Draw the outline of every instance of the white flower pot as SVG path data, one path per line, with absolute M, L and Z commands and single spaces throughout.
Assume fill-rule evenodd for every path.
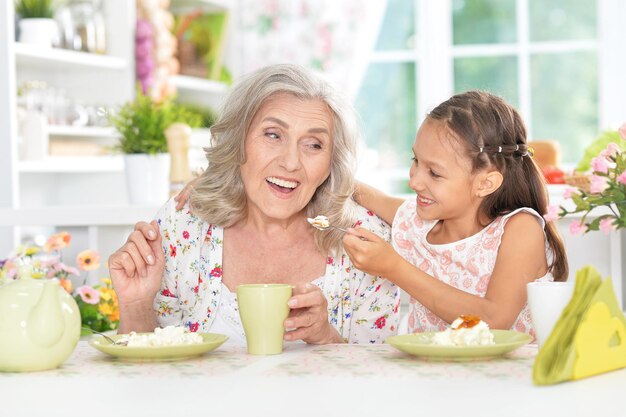
M 141 154 L 128 154 L 124 155 L 125 172 L 128 200 L 130 204 L 153 204 L 158 205 L 162 204 L 169 198 L 170 184 L 170 157 L 168 153 L 164 153 L 155 155 Z
M 54 19 L 46 18 L 27 18 L 19 20 L 19 27 L 20 31 L 19 36 L 19 41 L 23 43 L 34 44 L 49 47 L 55 46 L 58 42 L 59 35 L 59 31 L 57 23 Z

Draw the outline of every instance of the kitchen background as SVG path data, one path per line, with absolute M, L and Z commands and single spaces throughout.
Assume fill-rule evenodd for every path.
M 191 169 L 203 168 L 202 146 L 208 145 L 208 126 L 229 86 L 247 72 L 270 63 L 295 62 L 320 70 L 352 99 L 361 116 L 364 135 L 358 177 L 397 195 L 407 193 L 406 180 L 415 130 L 429 108 L 456 92 L 479 87 L 503 96 L 520 110 L 528 125 L 531 139 L 553 141 L 557 168 L 569 173 L 581 157 L 585 148 L 604 130 L 618 128 L 626 119 L 626 53 L 626 3 L 619 0 L 220 0 L 73 0 L 53 2 L 53 23 L 50 35 L 31 32 L 18 7 L 24 1 L 0 1 L 0 260 L 19 244 L 31 242 L 42 244 L 51 233 L 68 230 L 74 239 L 67 255 L 71 260 L 79 250 L 89 247 L 100 251 L 103 265 L 89 277 L 90 281 L 106 275 L 106 257 L 120 245 L 136 220 L 151 219 L 160 204 L 131 204 L 127 197 L 122 154 L 112 151 L 120 136 L 109 122 L 124 103 L 134 100 L 139 87 L 150 87 L 153 101 L 174 94 L 176 102 L 200 113 L 205 127 L 192 130 L 190 161 Z M 621 232 L 570 236 L 567 218 L 560 221 L 573 269 L 590 262 L 615 279 L 619 294 L 622 290 L 624 246 Z M 551 187 L 551 198 L 558 200 L 562 191 Z

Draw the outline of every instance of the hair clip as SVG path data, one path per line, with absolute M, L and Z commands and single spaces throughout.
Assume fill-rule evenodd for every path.
M 483 147 L 480 147 L 479 149 L 479 153 L 482 153 L 483 151 Z
M 501 153 L 502 151 L 502 147 L 500 146 L 498 146 L 498 153 Z
M 526 152 L 521 155 L 523 157 L 527 156 L 532 158 L 534 155 L 534 149 L 532 147 L 528 146 Z
M 516 152 L 519 151 L 519 144 L 516 144 L 515 152 L 516 150 Z

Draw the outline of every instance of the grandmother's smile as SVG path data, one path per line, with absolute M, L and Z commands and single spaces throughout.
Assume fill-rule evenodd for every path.
M 292 192 L 296 188 L 297 188 L 300 183 L 296 181 L 287 180 L 275 177 L 269 177 L 265 179 L 271 188 L 281 193 L 287 194 Z

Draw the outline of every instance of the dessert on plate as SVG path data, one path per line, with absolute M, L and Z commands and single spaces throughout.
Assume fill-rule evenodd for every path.
M 432 343 L 435 345 L 446 346 L 479 346 L 494 345 L 495 343 L 493 334 L 490 330 L 488 324 L 481 320 L 479 316 L 466 315 L 462 315 L 451 323 L 450 327 L 443 331 L 437 332 L 433 335 Z

